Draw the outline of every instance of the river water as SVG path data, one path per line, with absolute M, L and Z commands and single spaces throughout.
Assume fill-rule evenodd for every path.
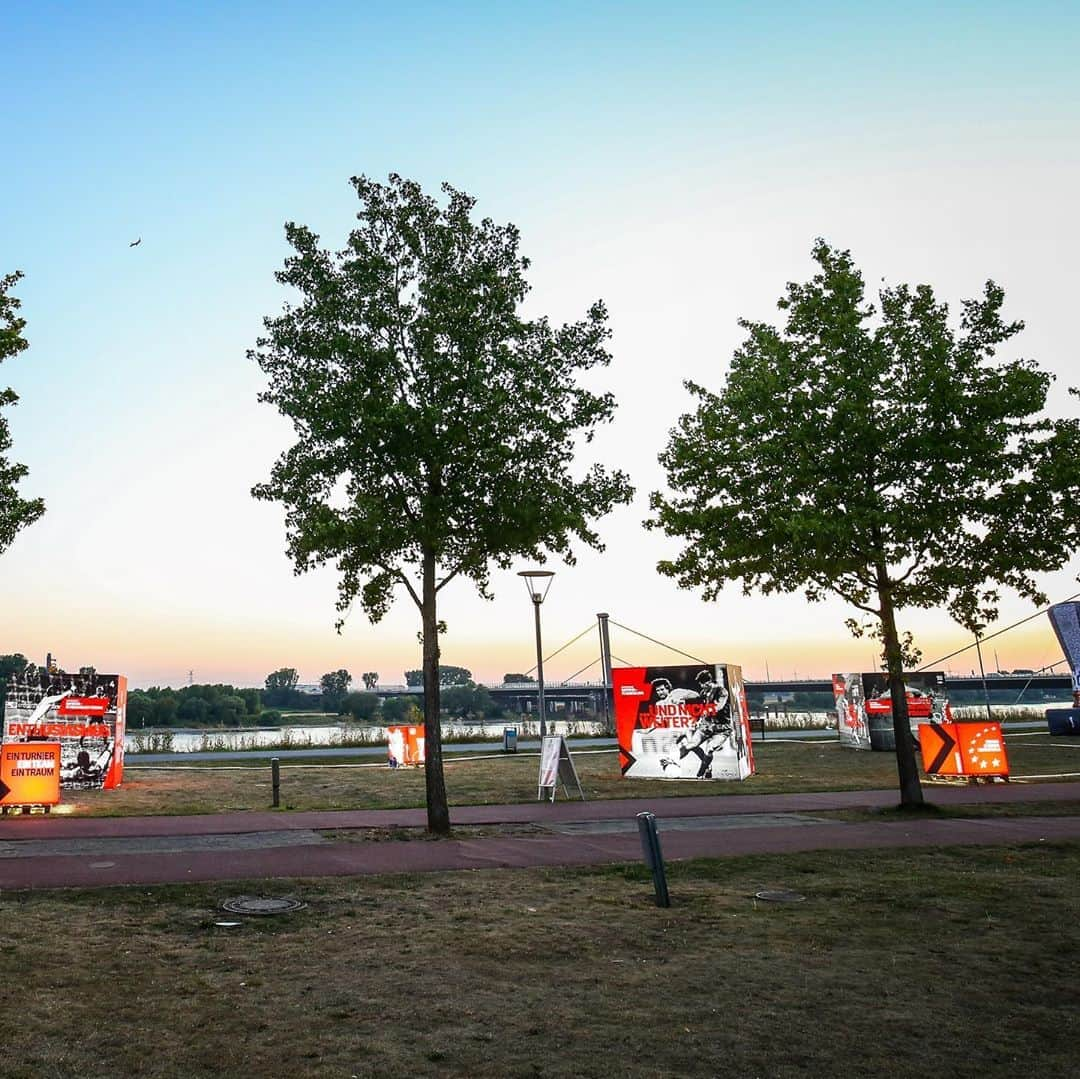
M 323 747 L 345 747 L 386 744 L 386 726 L 339 725 L 299 725 L 268 728 L 132 731 L 125 737 L 125 754 L 173 752 L 196 752 L 263 749 L 267 748 L 296 749 Z M 534 720 L 486 723 L 444 720 L 442 726 L 444 741 L 472 741 L 501 740 L 505 729 L 514 728 L 520 739 L 539 737 L 539 723 Z M 824 728 L 836 721 L 832 712 L 794 712 L 783 716 L 771 716 L 766 721 L 767 729 L 775 731 Z M 550 733 L 597 736 L 604 733 L 603 724 L 597 721 L 554 719 L 547 724 Z M 1048 704 L 1005 706 L 992 705 L 991 710 L 1002 718 L 1043 719 Z M 956 721 L 981 721 L 986 714 L 984 705 L 966 705 L 953 710 Z
M 387 736 L 385 726 L 358 726 L 341 724 L 313 726 L 305 725 L 238 729 L 129 731 L 125 738 L 125 755 L 136 755 L 141 752 L 196 752 L 276 748 L 343 747 L 385 744 Z M 538 721 L 485 723 L 443 721 L 442 728 L 444 741 L 502 739 L 504 730 L 515 729 L 519 738 L 539 737 Z M 593 721 L 556 719 L 548 722 L 548 733 L 596 735 L 603 733 L 603 724 Z

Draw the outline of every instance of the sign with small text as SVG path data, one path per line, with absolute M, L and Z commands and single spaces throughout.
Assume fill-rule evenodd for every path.
M 51 806 L 60 802 L 60 776 L 61 746 L 59 742 L 39 742 L 35 743 L 7 743 L 0 748 L 0 807 L 36 805 Z

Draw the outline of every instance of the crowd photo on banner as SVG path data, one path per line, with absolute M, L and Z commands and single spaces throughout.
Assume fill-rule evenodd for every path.
M 8 683 L 5 698 L 3 739 L 4 745 L 37 742 L 57 742 L 60 746 L 60 786 L 67 790 L 113 789 L 122 784 L 127 683 L 125 676 L 101 674 L 93 671 L 77 674 L 36 669 L 32 674 L 13 677 Z

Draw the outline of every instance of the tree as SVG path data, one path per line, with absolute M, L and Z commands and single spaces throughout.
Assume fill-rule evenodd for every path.
M 279 501 L 286 507 L 287 549 L 298 572 L 336 561 L 342 617 L 358 598 L 371 621 L 382 619 L 400 588 L 415 602 L 421 622 L 427 766 L 425 770 L 428 830 L 447 835 L 450 824 L 443 773 L 440 725 L 438 593 L 457 577 L 469 579 L 487 597 L 490 567 L 507 568 L 516 557 L 537 560 L 554 553 L 572 562 L 572 539 L 601 547 L 589 521 L 632 495 L 625 476 L 595 465 L 578 478 L 570 471 L 574 449 L 614 414 L 613 396 L 580 388 L 577 375 L 608 364 L 606 310 L 596 302 L 581 321 L 555 328 L 544 318 L 526 320 L 519 311 L 528 289 L 517 228 L 471 217 L 475 199 L 444 184 L 445 206 L 423 193 L 417 184 L 393 175 L 386 186 L 358 176 L 352 182 L 360 201 L 359 224 L 336 256 L 320 247 L 319 238 L 302 225 L 285 226 L 293 252 L 277 278 L 297 293 L 296 305 L 265 321 L 266 333 L 252 354 L 270 380 L 261 398 L 292 420 L 298 439 L 275 463 L 270 480 L 252 491 L 256 498 Z
M 473 684 L 471 671 L 462 667 L 450 665 L 439 665 L 439 686 L 465 686 Z
M 488 689 L 471 682 L 446 686 L 446 692 L 442 694 L 442 705 L 449 714 L 466 718 L 470 716 L 481 716 L 501 713 L 501 708 L 495 703 Z
M 535 684 L 536 680 L 534 677 L 521 673 L 508 673 L 503 675 L 503 685 L 514 684 Z
M 470 684 L 472 680 L 471 671 L 462 667 L 439 664 L 438 669 L 438 685 L 443 686 L 457 686 Z M 406 686 L 417 687 L 424 684 L 424 669 L 405 670 Z
M 290 705 L 298 683 L 299 676 L 297 670 L 293 668 L 281 668 L 266 676 L 264 694 L 266 703 L 273 706 L 286 707 Z
M 379 676 L 377 672 L 365 672 L 362 676 L 362 680 L 366 690 L 374 690 L 378 683 Z
M 7 686 L 10 681 L 23 678 L 28 669 L 35 669 L 21 653 L 0 655 L 0 721 L 4 716 Z
M 343 712 L 345 698 L 352 680 L 351 676 L 347 670 L 341 669 L 334 672 L 329 672 L 323 675 L 320 681 L 320 686 L 322 693 L 321 703 L 324 711 L 339 714 Z
M 406 696 L 396 696 L 385 699 L 382 704 L 381 710 L 384 721 L 389 724 L 404 724 L 414 722 L 414 715 L 418 712 L 414 699 Z
M 210 716 L 210 703 L 201 696 L 190 693 L 182 693 L 176 712 L 177 719 L 187 726 L 199 727 L 207 724 Z
M 155 698 L 153 704 L 152 725 L 162 727 L 172 726 L 177 718 L 178 706 L 177 699 L 170 693 L 165 693 Z
M 1002 321 L 1003 290 L 989 281 L 979 299 L 966 301 L 956 330 L 929 286 L 882 288 L 879 312 L 864 299 L 864 283 L 849 254 L 818 241 L 812 253 L 820 269 L 807 284 L 790 284 L 778 307 L 787 314 L 783 329 L 756 322 L 739 322 L 748 333 L 719 394 L 687 382 L 698 408 L 681 419 L 661 457 L 673 495 L 653 494 L 651 524 L 686 542 L 679 557 L 660 563 L 660 571 L 714 599 L 726 580 L 742 580 L 744 591 L 787 592 L 803 589 L 812 602 L 834 592 L 867 617 L 847 623 L 858 636 L 869 626 L 881 642 L 890 684 L 901 806 L 922 803 L 901 671 L 914 656 L 910 636 L 897 631 L 898 610 L 946 606 L 953 618 L 976 635 L 995 617 L 1002 584 L 1039 603 L 1046 602 L 1031 574 L 1059 568 L 1077 547 L 1080 487 L 1080 421 L 1046 419 L 1043 410 L 1051 377 L 1029 361 L 994 362 L 995 351 L 1022 330 L 1022 323 Z
M 148 723 L 153 724 L 154 710 L 154 701 L 143 692 L 138 690 L 133 690 L 128 694 L 126 713 L 126 723 L 129 728 L 145 728 Z
M 20 653 L 0 655 L 0 683 L 6 683 L 12 676 L 21 677 L 30 665 L 26 657 Z
M 368 692 L 351 692 L 344 698 L 344 709 L 355 721 L 359 722 L 373 720 L 379 709 L 379 699 L 376 694 Z
M 0 554 L 9 547 L 18 532 L 42 516 L 45 507 L 42 499 L 21 499 L 17 492 L 18 483 L 29 473 L 25 466 L 8 461 L 5 455 L 12 445 L 7 419 L 0 413 Z M 21 301 L 8 293 L 23 275 L 18 272 L 0 277 L 0 363 L 28 348 L 28 343 L 22 335 L 26 321 L 16 315 Z M 11 388 L 0 389 L 0 409 L 17 404 L 18 396 Z

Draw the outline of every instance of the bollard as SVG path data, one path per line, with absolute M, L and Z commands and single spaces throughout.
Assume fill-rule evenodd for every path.
M 656 896 L 656 905 L 663 907 L 670 907 L 670 899 L 667 886 L 666 873 L 656 825 L 655 815 L 650 812 L 637 813 L 637 819 L 645 863 L 652 872 Z
M 280 797 L 280 762 L 278 757 L 271 758 L 272 780 L 272 806 L 276 808 L 279 807 Z

